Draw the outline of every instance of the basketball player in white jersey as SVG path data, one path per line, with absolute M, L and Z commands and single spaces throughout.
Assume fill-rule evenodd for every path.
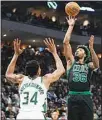
M 47 74 L 46 75 L 41 77 L 40 74 L 41 74 L 41 70 L 40 66 L 38 62 L 34 60 L 30 61 L 26 64 L 25 71 L 26 71 L 26 75 L 19 74 L 15 74 L 14 72 L 17 60 L 19 55 L 23 52 L 20 48 L 21 41 L 17 39 L 14 42 L 14 52 L 15 52 L 13 57 L 7 69 L 6 74 L 6 78 L 10 81 L 14 83 L 19 83 L 19 87 L 20 103 L 20 108 L 19 113 L 17 116 L 17 120 L 21 120 L 25 119 L 29 120 L 31 119 L 35 120 L 39 119 L 43 120 L 44 118 L 42 111 L 42 107 L 44 103 L 46 98 L 47 98 L 47 91 L 49 88 L 50 84 L 58 80 L 65 71 L 65 70 L 61 61 L 57 53 L 56 47 L 54 43 L 53 39 L 48 38 L 47 40 L 46 38 L 44 42 L 47 47 L 48 47 L 47 50 L 52 53 L 53 56 L 55 60 L 56 64 L 56 69 L 53 73 Z

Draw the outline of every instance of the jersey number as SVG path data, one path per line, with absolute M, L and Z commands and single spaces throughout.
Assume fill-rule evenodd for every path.
M 74 75 L 73 81 L 76 82 L 83 82 L 83 83 L 87 82 L 87 78 L 86 74 L 81 74 L 76 72 L 75 71 L 73 75 Z
M 36 105 L 38 101 L 37 100 L 37 94 L 39 93 L 35 92 L 32 97 L 31 96 L 30 102 L 35 104 Z M 25 98 L 24 96 L 25 102 L 22 103 L 24 104 L 28 104 L 29 98 L 29 92 L 25 92 L 22 94 L 25 94 Z

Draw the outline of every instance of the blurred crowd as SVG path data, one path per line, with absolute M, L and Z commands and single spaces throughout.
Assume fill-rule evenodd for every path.
M 11 60 L 14 53 L 13 46 L 12 48 L 11 44 L 6 44 L 6 43 L 2 45 L 1 50 L 1 75 L 2 73 L 1 80 L 1 91 L 2 89 L 1 96 L 1 114 L 2 120 L 15 120 L 17 115 L 19 111 L 19 101 L 18 86 L 17 84 L 13 84 L 7 81 L 7 80 L 5 77 L 5 72 L 9 63 Z M 47 103 L 45 107 L 45 109 L 47 105 L 47 113 L 44 115 L 49 119 L 51 119 L 52 115 L 51 114 L 53 110 L 56 110 L 58 114 L 57 116 L 61 119 L 66 119 L 67 113 L 67 105 L 66 101 L 68 92 L 68 83 L 65 76 L 62 76 L 62 78 L 56 82 L 52 84 L 47 94 Z M 23 53 L 24 54 L 20 55 L 16 66 L 15 73 L 25 73 L 24 69 L 26 62 L 30 60 L 35 59 L 39 61 L 42 69 L 42 75 L 47 74 L 45 73 L 53 72 L 55 68 L 55 63 L 53 58 L 51 54 L 47 51 L 46 50 L 40 51 L 36 48 L 33 50 L 30 48 L 26 48 Z M 94 120 L 102 120 L 101 105 L 101 92 L 102 86 L 97 82 L 95 82 L 95 83 L 91 85 L 91 90 L 93 94 L 92 99 L 93 97 L 94 107 Z M 64 66 L 66 65 L 65 58 L 64 58 L 61 50 L 58 50 L 58 53 L 63 62 Z M 45 111 L 46 113 L 46 110 Z
M 43 14 L 37 15 L 36 13 L 28 12 L 23 13 L 19 11 L 15 10 L 17 11 L 13 12 L 9 10 L 6 8 L 2 8 L 1 15 L 2 19 L 5 19 L 13 21 L 22 22 L 26 24 L 30 24 L 36 26 L 46 27 L 47 28 L 59 30 L 65 32 L 67 30 L 68 26 L 66 19 L 66 16 L 64 16 L 65 20 L 62 21 L 64 22 L 60 22 L 60 20 L 54 16 L 52 17 L 54 18 L 49 17 L 46 15 L 45 14 L 43 18 Z M 78 35 L 89 36 L 93 34 L 93 35 L 100 36 L 101 34 L 101 23 L 99 22 L 98 21 L 95 25 L 94 22 L 90 22 L 89 24 L 84 26 L 84 25 L 79 22 L 81 21 L 77 22 L 76 21 L 75 27 L 73 31 L 73 33 Z

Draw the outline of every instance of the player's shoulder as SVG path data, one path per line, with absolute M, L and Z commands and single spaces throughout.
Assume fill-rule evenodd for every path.
M 29 78 L 27 77 L 29 76 L 23 75 L 23 76 L 23 81 Z
M 29 77 L 21 74 L 22 78 L 22 79 L 19 80 L 19 85 L 23 84 L 24 83 L 30 79 L 27 78 Z
M 53 74 L 49 73 L 47 74 L 46 74 L 42 77 L 44 78 L 49 77 Z
M 46 74 L 43 76 L 43 81 L 50 82 L 50 79 L 54 78 L 52 77 L 54 76 L 50 73 Z
M 73 60 L 75 61 L 67 60 L 67 71 L 69 71 L 73 66 L 76 62 L 77 61 Z

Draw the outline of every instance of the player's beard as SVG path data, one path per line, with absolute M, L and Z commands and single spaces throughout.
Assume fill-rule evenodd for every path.
M 75 60 L 78 61 L 79 61 L 80 58 L 79 57 L 77 54 L 77 52 L 75 52 Z
M 75 61 L 79 61 L 80 57 L 79 59 L 79 56 L 75 56 Z

